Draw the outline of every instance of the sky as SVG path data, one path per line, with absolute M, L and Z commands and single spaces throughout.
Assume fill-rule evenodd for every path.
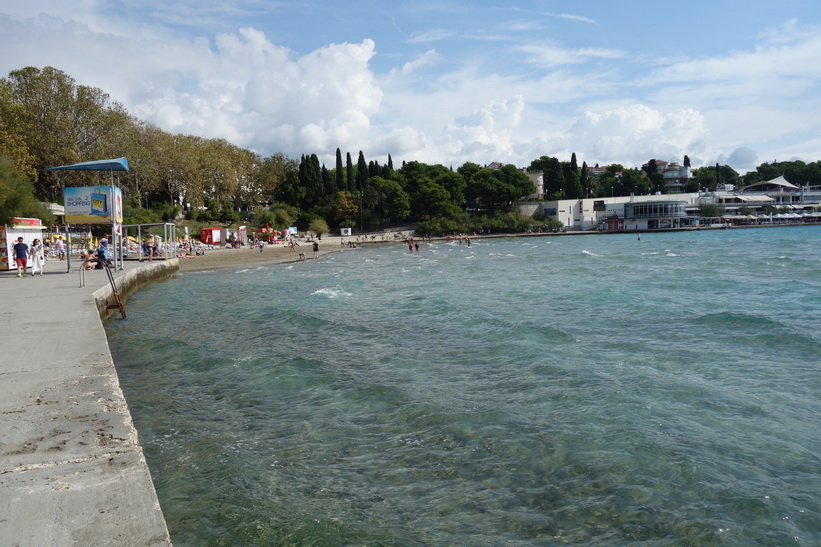
M 578 164 L 638 167 L 650 159 L 682 162 L 686 153 L 693 167 L 725 163 L 743 175 L 765 161 L 821 161 L 821 1 L 751 2 L 747 0 L 575 0 L 175 0 L 0 0 L 0 77 L 26 66 L 58 68 L 80 84 L 100 88 L 132 114 L 169 132 L 223 139 L 266 157 L 279 152 L 298 160 L 302 154 L 316 154 L 330 169 L 335 166 L 335 149 L 384 164 L 390 153 L 395 167 L 409 160 L 457 168 L 468 161 L 483 165 L 498 161 L 524 167 L 543 155 L 568 161 L 575 152 Z

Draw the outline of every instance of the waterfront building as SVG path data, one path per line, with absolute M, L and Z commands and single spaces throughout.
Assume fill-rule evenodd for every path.
M 521 202 L 518 209 L 523 213 L 561 222 L 566 231 L 633 231 L 732 226 L 821 222 L 821 187 L 799 187 L 779 178 L 754 184 L 735 191 L 730 188 L 714 192 L 639 195 L 546 201 Z M 714 211 L 708 217 L 704 210 Z

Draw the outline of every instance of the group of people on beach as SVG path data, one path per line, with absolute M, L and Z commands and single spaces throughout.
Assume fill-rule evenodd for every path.
M 26 277 L 30 257 L 31 261 L 31 276 L 33 277 L 38 274 L 42 276 L 44 272 L 45 262 L 45 252 L 44 247 L 40 239 L 35 238 L 30 246 L 24 242 L 22 235 L 13 246 L 13 254 L 17 270 L 17 277 Z

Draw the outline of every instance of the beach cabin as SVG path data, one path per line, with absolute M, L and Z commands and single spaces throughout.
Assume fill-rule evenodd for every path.
M 4 226 L 0 227 L 0 270 L 7 271 L 12 267 L 16 268 L 13 257 L 13 246 L 18 237 L 23 237 L 26 244 L 30 245 L 35 238 L 43 239 L 43 232 L 48 228 L 42 225 L 41 219 L 16 217 L 12 219 L 12 226 Z
M 223 236 L 222 238 L 223 231 L 219 228 L 204 228 L 200 230 L 200 241 L 204 244 L 218 244 L 223 243 Z

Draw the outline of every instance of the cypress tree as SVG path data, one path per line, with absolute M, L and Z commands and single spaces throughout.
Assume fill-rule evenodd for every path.
M 579 180 L 583 193 L 583 197 L 588 197 L 592 196 L 592 192 L 590 187 L 590 183 L 588 179 L 587 166 L 586 162 L 583 162 L 582 168 L 580 173 Z
M 357 164 L 356 181 L 356 185 L 358 190 L 364 189 L 368 178 L 368 165 L 365 160 L 364 155 L 360 150 Z
M 346 189 L 345 187 L 343 165 L 341 152 L 338 147 L 336 150 L 336 164 L 335 177 L 336 187 L 337 191 L 343 191 Z
M 335 182 L 331 177 L 329 171 L 323 163 L 321 169 L 321 177 L 323 189 L 324 199 L 326 203 L 334 198 L 337 192 Z
M 351 192 L 355 191 L 354 171 L 351 156 L 349 151 L 346 155 L 346 190 Z

